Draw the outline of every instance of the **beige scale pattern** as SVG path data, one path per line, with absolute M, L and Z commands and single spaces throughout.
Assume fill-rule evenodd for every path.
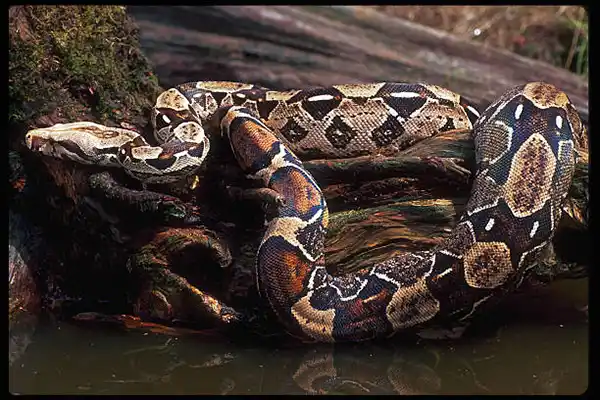
M 417 91 L 393 92 L 379 97 L 380 90 L 387 83 L 344 85 L 332 86 L 340 94 L 339 104 L 316 118 L 307 109 L 309 102 L 328 102 L 334 95 L 323 94 L 305 98 L 301 101 L 290 101 L 303 93 L 300 89 L 283 92 L 261 89 L 249 84 L 226 82 L 196 82 L 170 89 L 159 96 L 156 105 L 156 127 L 161 118 L 168 126 L 156 130 L 156 139 L 166 143 L 174 137 L 181 142 L 205 143 L 205 150 L 190 163 L 199 167 L 208 153 L 210 136 L 215 134 L 213 120 L 221 106 L 234 105 L 245 107 L 275 133 L 288 148 L 299 156 L 316 148 L 333 157 L 351 156 L 358 153 L 397 152 L 418 140 L 438 133 L 452 119 L 452 129 L 459 131 L 475 129 L 478 170 L 466 212 L 444 245 L 425 256 L 406 255 L 400 268 L 429 268 L 428 272 L 416 274 L 416 278 L 407 283 L 400 272 L 376 264 L 369 273 L 398 285 L 385 310 L 385 316 L 395 331 L 423 324 L 439 314 L 444 300 L 433 293 L 431 282 L 441 285 L 459 273 L 471 289 L 499 289 L 533 266 L 538 255 L 551 239 L 561 214 L 562 203 L 568 192 L 574 169 L 574 149 L 586 142 L 585 132 L 578 115 L 565 94 L 549 84 L 531 83 L 510 91 L 490 106 L 473 127 L 459 95 L 437 86 L 421 84 L 422 88 L 434 94 L 404 119 L 392 105 L 391 97 L 408 99 L 422 95 Z M 73 123 L 30 131 L 25 139 L 29 148 L 54 157 L 99 164 L 99 154 L 93 149 L 104 149 L 142 140 L 137 133 L 83 123 Z M 316 309 L 312 303 L 312 292 L 328 282 L 326 268 L 315 264 L 312 268 L 305 294 L 297 299 L 289 311 L 306 336 L 321 341 L 334 341 L 336 309 Z M 500 216 L 504 224 L 531 224 L 529 238 L 520 243 L 512 243 L 508 237 L 490 241 L 476 240 L 484 230 L 493 232 L 498 223 L 491 217 L 485 226 L 474 226 L 480 215 L 496 210 L 501 199 L 506 205 L 511 215 Z M 496 116 L 524 99 L 536 106 L 531 115 L 523 115 L 522 103 L 515 108 L 514 121 L 524 118 L 531 120 L 531 132 L 518 131 Z M 386 146 L 378 146 L 371 135 L 391 117 L 396 118 L 406 132 Z M 354 137 L 342 148 L 334 146 L 327 133 L 336 118 L 355 131 Z M 290 244 L 301 250 L 312 265 L 316 258 L 304 250 L 297 229 L 288 229 L 282 234 Z M 308 132 L 301 140 L 292 143 L 285 139 L 290 120 Z M 161 157 L 159 150 L 140 149 L 132 154 L 136 165 L 143 171 L 145 157 Z M 456 258 L 456 266 L 443 271 L 437 270 L 436 254 Z M 567 125 L 573 135 L 573 139 L 552 141 L 547 134 L 557 128 L 557 133 Z M 167 179 L 181 170 L 183 161 L 162 172 Z M 506 178 L 499 181 L 491 171 L 499 165 L 506 173 Z M 175 124 L 158 109 L 165 109 L 183 120 Z M 547 220 L 531 221 L 545 207 L 549 208 Z M 192 158 L 184 150 L 171 156 L 186 160 Z M 516 149 L 512 144 L 519 135 L 528 135 Z M 565 111 L 550 120 L 547 116 L 555 109 Z M 473 310 L 490 296 L 472 303 Z M 234 120 L 234 116 L 221 122 L 227 126 Z M 533 245 L 533 238 L 544 238 L 538 245 Z M 80 147 L 81 151 L 74 155 L 72 145 Z M 355 298 L 365 286 L 357 285 Z M 355 279 L 370 279 L 364 272 Z M 152 171 L 158 181 L 162 171 Z M 268 231 L 263 242 L 270 238 Z M 306 225 L 298 220 L 298 227 Z

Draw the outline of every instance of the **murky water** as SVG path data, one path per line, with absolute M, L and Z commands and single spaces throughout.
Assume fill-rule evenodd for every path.
M 475 334 L 454 341 L 424 341 L 407 343 L 396 340 L 344 346 L 300 346 L 277 348 L 266 339 L 251 345 L 247 344 L 207 341 L 197 337 L 172 337 L 78 327 L 64 323 L 38 327 L 24 353 L 10 366 L 9 385 L 11 393 L 32 394 L 302 394 L 308 393 L 355 394 L 431 393 L 436 394 L 577 394 L 585 391 L 588 383 L 588 315 L 580 309 L 587 304 L 587 280 L 558 283 L 515 298 L 498 309 L 494 319 L 488 318 L 479 321 Z

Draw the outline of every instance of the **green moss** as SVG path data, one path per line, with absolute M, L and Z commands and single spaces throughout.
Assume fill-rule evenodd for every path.
M 75 119 L 85 113 L 91 113 L 100 120 L 126 118 L 129 113 L 136 114 L 153 99 L 160 89 L 145 57 L 141 54 L 136 30 L 122 6 L 22 6 L 10 19 L 9 80 L 9 121 L 22 122 L 50 112 L 58 107 L 66 118 Z
M 328 224 L 327 235 L 329 237 L 333 237 L 338 234 L 341 229 L 345 226 L 352 223 L 359 223 L 367 219 L 372 212 L 371 210 L 356 209 L 358 210 L 351 210 L 339 212 L 330 215 L 329 226 Z

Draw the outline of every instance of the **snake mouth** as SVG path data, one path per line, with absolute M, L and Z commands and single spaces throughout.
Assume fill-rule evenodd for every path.
M 62 152 L 60 150 L 61 146 L 56 147 L 58 143 L 49 136 L 46 131 L 41 129 L 28 132 L 25 137 L 25 143 L 28 149 L 35 152 L 48 156 L 59 157 Z
M 33 135 L 30 134 L 32 133 L 27 133 L 25 137 L 25 144 L 28 149 L 32 150 L 33 148 Z
M 49 142 L 49 138 L 42 131 L 34 130 L 27 133 L 25 137 L 25 144 L 27 148 L 33 151 L 39 151 Z
M 69 124 L 56 124 L 52 126 L 33 129 L 27 132 L 25 136 L 25 144 L 30 150 L 44 153 L 44 149 L 56 142 L 56 138 L 60 139 L 65 132 L 70 132 L 73 130 Z

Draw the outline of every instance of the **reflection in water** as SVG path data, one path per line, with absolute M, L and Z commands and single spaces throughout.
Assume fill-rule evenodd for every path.
M 10 390 L 14 393 L 110 394 L 301 394 L 311 393 L 344 394 L 538 394 L 582 393 L 586 388 L 588 380 L 588 327 L 586 314 L 577 310 L 587 299 L 586 281 L 553 285 L 553 292 L 546 290 L 504 306 L 498 312 L 499 320 L 478 323 L 485 329 L 476 329 L 473 334 L 458 340 L 409 342 L 397 340 L 332 347 L 325 345 L 312 346 L 294 345 L 275 348 L 270 341 L 257 339 L 254 345 L 204 339 L 197 337 L 174 337 L 99 329 L 83 329 L 67 324 L 39 327 L 25 353 L 9 367 Z

